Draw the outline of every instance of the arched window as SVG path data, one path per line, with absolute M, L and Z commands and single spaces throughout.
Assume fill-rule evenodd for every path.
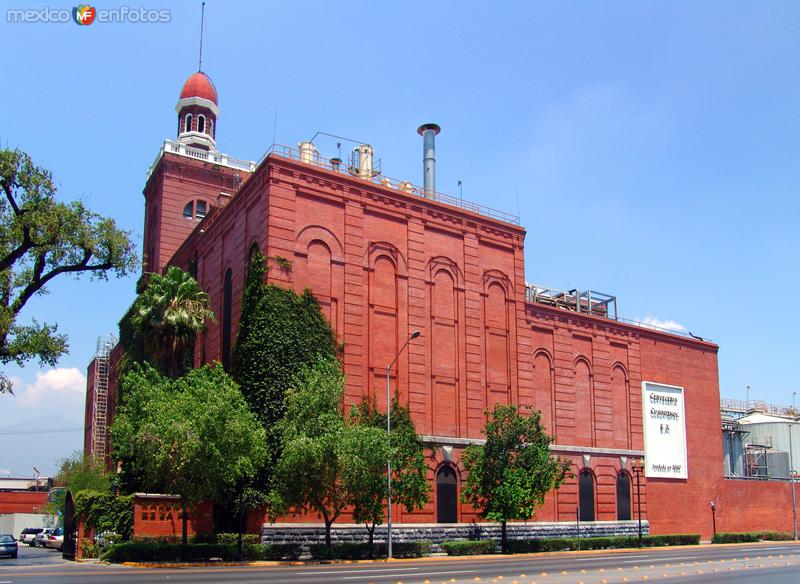
M 194 203 L 190 201 L 190 202 L 186 204 L 183 210 L 183 217 L 186 219 L 193 219 L 194 211 Z
M 213 138 L 214 137 L 213 130 L 213 121 L 212 119 L 208 119 L 207 123 L 208 129 L 207 134 Z
M 231 321 L 232 307 L 232 272 L 230 268 L 225 272 L 223 292 L 222 337 L 221 342 L 221 362 L 223 367 L 227 372 L 230 368 L 231 338 L 231 329 L 232 325 Z
M 624 471 L 617 474 L 616 496 L 617 494 L 617 520 L 631 520 L 632 516 L 631 507 L 631 483 L 630 476 Z
M 199 200 L 196 202 L 195 217 L 198 221 L 203 219 L 206 215 L 207 209 L 207 204 L 205 201 Z
M 197 131 L 201 133 L 205 133 L 205 123 L 206 119 L 204 115 L 198 115 L 198 124 Z
M 444 465 L 438 471 L 436 477 L 437 522 L 442 523 L 457 523 L 457 505 L 458 501 L 457 492 L 457 478 L 454 469 L 448 465 Z
M 187 132 L 191 132 L 192 130 L 192 124 L 193 118 L 192 114 L 188 114 L 185 119 L 185 124 L 184 131 Z
M 579 500 L 579 513 L 580 521 L 595 521 L 595 492 L 594 478 L 590 471 L 585 469 L 580 472 L 578 480 Z

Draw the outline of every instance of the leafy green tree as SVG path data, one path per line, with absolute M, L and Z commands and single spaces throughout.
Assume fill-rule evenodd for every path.
M 345 467 L 352 462 L 347 458 L 354 453 L 354 438 L 344 420 L 341 407 L 344 390 L 344 377 L 337 359 L 321 359 L 311 366 L 303 365 L 287 394 L 286 416 L 277 424 L 281 437 L 281 453 L 274 472 L 270 514 L 275 518 L 293 509 L 300 512 L 309 511 L 318 513 L 324 521 L 326 530 L 326 544 L 330 546 L 332 525 L 351 501 L 351 496 L 343 479 L 350 471 Z M 377 437 L 372 433 L 370 440 Z
M 128 373 L 122 381 L 126 399 L 111 429 L 113 451 L 116 458 L 140 477 L 144 488 L 156 491 L 180 495 L 183 514 L 182 541 L 187 542 L 187 509 L 204 500 L 216 498 L 225 490 L 253 476 L 266 457 L 264 430 L 250 411 L 236 383 L 219 367 L 205 366 L 177 379 L 169 379 L 145 363 Z
M 427 478 L 427 466 L 425 462 L 423 443 L 412 422 L 409 410 L 400 404 L 399 396 L 395 395 L 391 405 L 391 431 L 389 444 L 392 466 L 392 501 L 405 507 L 407 513 L 421 508 L 428 502 L 430 488 Z M 373 545 L 375 527 L 383 523 L 387 492 L 386 465 L 388 456 L 381 450 L 380 463 L 372 465 L 361 464 L 356 470 L 360 473 L 350 483 L 354 521 L 365 524 L 368 531 L 370 546 Z M 386 414 L 378 410 L 374 401 L 364 397 L 360 404 L 351 409 L 350 416 L 351 424 L 375 429 L 386 437 Z M 363 447 L 378 452 L 379 448 L 377 443 Z
M 149 361 L 155 363 L 163 373 L 172 378 L 177 378 L 190 368 L 193 355 L 193 343 L 197 332 L 204 330 L 206 321 L 215 319 L 210 307 L 209 296 L 190 274 L 175 266 L 169 266 L 164 274 L 150 273 L 146 288 L 138 297 L 120 324 L 121 338 L 124 350 L 132 362 Z
M 256 251 L 251 258 L 242 301 L 242 309 L 238 332 L 232 355 L 233 374 L 250 406 L 266 430 L 269 456 L 257 485 L 264 490 L 268 489 L 272 471 L 280 451 L 280 433 L 275 425 L 284 417 L 286 392 L 295 376 L 303 366 L 313 365 L 319 358 L 334 359 L 337 354 L 335 337 L 316 300 L 308 289 L 301 296 L 291 290 L 263 283 L 266 270 L 264 257 Z
M 62 202 L 56 199 L 56 187 L 51 174 L 48 170 L 35 164 L 27 154 L 18 150 L 0 149 L 0 290 L 0 363 L 7 364 L 13 362 L 21 365 L 37 357 L 42 365 L 54 365 L 68 349 L 67 337 L 59 332 L 56 324 L 40 323 L 33 318 L 28 324 L 19 324 L 18 316 L 33 295 L 46 293 L 48 284 L 56 277 L 70 274 L 77 276 L 88 273 L 95 279 L 106 279 L 110 273 L 122 278 L 138 268 L 138 262 L 129 233 L 118 228 L 113 219 L 103 217 L 89 210 L 80 201 Z M 11 385 L 6 375 L 0 374 L 0 392 L 11 391 Z
M 533 411 L 530 416 L 522 416 L 516 406 L 497 404 L 491 414 L 487 410 L 486 439 L 485 445 L 470 445 L 465 451 L 462 459 L 467 476 L 461 500 L 470 504 L 486 519 L 501 523 L 503 553 L 507 549 L 506 526 L 508 520 L 528 520 L 543 503 L 545 495 L 551 490 L 560 486 L 568 475 L 569 462 L 551 454 L 549 449 L 552 439 L 542 427 L 540 411 Z
M 111 493 L 111 479 L 105 468 L 104 461 L 84 453 L 83 451 L 75 451 L 71 456 L 60 461 L 59 468 L 53 480 L 54 487 L 62 487 L 64 490 L 57 490 L 54 501 L 49 501 L 39 509 L 41 513 L 63 516 L 65 498 L 67 490 L 75 494 L 79 491 L 88 490 L 105 493 Z

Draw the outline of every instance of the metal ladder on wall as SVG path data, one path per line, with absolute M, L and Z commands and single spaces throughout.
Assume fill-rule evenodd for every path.
M 110 354 L 117 340 L 112 336 L 98 338 L 97 349 L 95 361 L 93 400 L 92 455 L 101 461 L 105 461 L 106 453 L 107 423 L 108 409 L 109 364 Z

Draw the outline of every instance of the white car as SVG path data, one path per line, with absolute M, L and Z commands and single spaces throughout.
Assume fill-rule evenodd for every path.
M 35 541 L 36 535 L 42 532 L 44 528 L 33 528 L 29 527 L 23 529 L 20 535 L 19 542 L 33 546 L 35 545 Z

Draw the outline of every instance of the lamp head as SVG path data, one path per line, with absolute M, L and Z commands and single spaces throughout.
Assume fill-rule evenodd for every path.
M 419 330 L 414 330 L 416 331 L 413 331 L 410 337 L 410 339 L 414 339 L 420 336 L 421 334 Z

